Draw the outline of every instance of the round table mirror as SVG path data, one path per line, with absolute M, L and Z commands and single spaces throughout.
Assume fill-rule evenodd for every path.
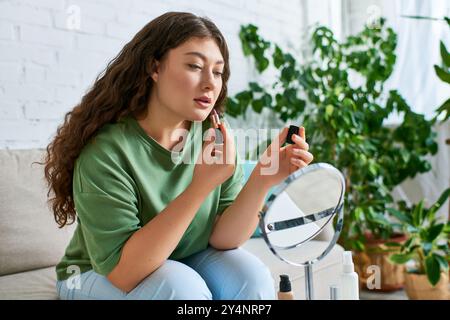
M 279 185 L 275 189 L 268 199 L 260 215 L 260 227 L 262 235 L 272 253 L 282 260 L 292 265 L 305 268 L 305 295 L 307 299 L 314 299 L 313 287 L 312 266 L 328 254 L 336 243 L 342 229 L 343 219 L 343 210 L 345 187 L 345 180 L 341 172 L 331 165 L 324 163 L 315 163 L 293 173 Z M 312 252 L 308 248 L 309 255 L 298 257 L 298 247 L 306 246 L 308 242 L 321 234 L 329 224 L 334 224 L 334 233 L 325 244 Z

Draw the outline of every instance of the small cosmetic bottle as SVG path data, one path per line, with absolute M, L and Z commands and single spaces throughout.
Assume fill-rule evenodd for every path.
M 341 292 L 341 296 L 342 300 L 359 300 L 359 283 L 358 274 L 354 270 L 354 265 L 352 259 L 352 251 L 344 251 L 343 256 L 343 263 L 342 272 L 340 276 Z
M 336 285 L 331 285 L 330 288 L 330 300 L 340 300 L 340 291 L 338 286 Z
M 212 122 L 213 126 L 215 130 L 215 138 L 216 136 L 215 144 L 223 144 L 223 135 L 221 130 L 220 127 L 222 124 L 221 120 L 219 116 L 219 115 L 215 109 L 213 109 L 210 118 Z
M 281 274 L 283 275 L 280 275 L 280 280 L 278 296 L 278 300 L 294 300 L 294 296 L 292 290 L 291 283 L 289 279 L 289 276 L 285 274 Z

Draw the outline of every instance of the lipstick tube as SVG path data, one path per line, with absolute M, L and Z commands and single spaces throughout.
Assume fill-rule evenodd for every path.
M 221 130 L 220 127 L 222 124 L 222 123 L 218 114 L 216 110 L 214 108 L 210 117 L 212 123 L 215 130 L 215 144 L 223 144 L 223 135 Z

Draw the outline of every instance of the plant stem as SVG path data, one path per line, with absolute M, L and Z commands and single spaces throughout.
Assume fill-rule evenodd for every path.
M 419 248 L 417 251 L 417 252 L 419 256 L 419 273 L 421 274 L 425 274 L 425 257 L 422 248 Z

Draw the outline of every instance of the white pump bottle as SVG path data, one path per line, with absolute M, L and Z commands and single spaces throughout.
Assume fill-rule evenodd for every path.
M 343 267 L 342 272 L 340 276 L 341 292 L 341 300 L 359 300 L 359 285 L 358 274 L 354 270 L 354 265 L 352 259 L 352 251 L 345 251 L 343 254 Z

